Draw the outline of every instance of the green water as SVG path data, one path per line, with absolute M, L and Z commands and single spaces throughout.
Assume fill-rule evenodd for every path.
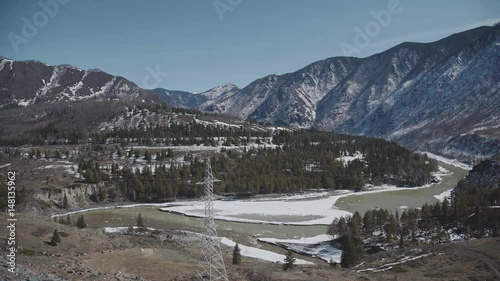
M 421 207 L 425 202 L 432 203 L 437 201 L 433 196 L 453 188 L 460 179 L 466 175 L 468 171 L 449 165 L 440 162 L 439 164 L 454 174 L 442 177 L 442 181 L 429 187 L 410 190 L 391 191 L 360 195 L 352 195 L 339 199 L 335 205 L 337 208 L 351 212 L 358 211 L 362 214 L 367 210 L 376 207 L 386 208 L 392 210 L 400 210 L 400 206 Z M 155 207 L 142 207 L 108 209 L 93 211 L 84 214 L 90 227 L 100 228 L 105 227 L 130 226 L 135 224 L 137 216 L 140 212 L 148 227 L 164 229 L 176 229 L 197 232 L 203 232 L 203 219 L 189 217 L 160 211 Z M 220 221 L 216 222 L 219 235 L 228 237 L 238 242 L 248 245 L 256 243 L 254 235 L 259 235 L 263 237 L 282 238 L 289 238 L 308 237 L 326 233 L 326 225 L 313 225 L 309 226 L 260 224 Z
M 351 212 L 359 211 L 363 215 L 366 211 L 377 207 L 400 211 L 400 206 L 406 206 L 411 208 L 420 207 L 427 202 L 428 204 L 437 202 L 437 199 L 433 196 L 455 187 L 458 181 L 467 175 L 468 171 L 440 162 L 440 165 L 454 174 L 442 176 L 442 181 L 427 188 L 409 189 L 395 191 L 391 191 L 369 194 L 353 195 L 339 199 L 335 205 L 337 208 Z

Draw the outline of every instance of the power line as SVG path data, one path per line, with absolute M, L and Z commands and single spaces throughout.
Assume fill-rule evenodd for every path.
M 202 238 L 200 259 L 199 264 L 199 270 L 197 271 L 197 275 L 200 280 L 211 280 L 209 281 L 221 280 L 228 281 L 227 275 L 218 237 L 214 220 L 214 215 L 213 202 L 214 198 L 213 189 L 213 183 L 218 180 L 214 179 L 211 167 L 210 158 L 207 156 L 206 163 L 205 178 L 197 184 L 203 184 L 205 188 L 205 213 L 204 222 L 205 234 Z

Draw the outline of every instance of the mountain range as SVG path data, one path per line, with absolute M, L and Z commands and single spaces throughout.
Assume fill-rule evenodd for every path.
M 124 106 L 132 104 L 165 102 L 175 107 L 189 108 L 226 115 L 243 120 L 281 125 L 379 137 L 395 141 L 413 149 L 426 150 L 450 156 L 487 157 L 500 151 L 500 25 L 492 27 L 481 27 L 452 35 L 439 41 L 428 43 L 403 43 L 383 52 L 365 58 L 343 57 L 334 57 L 315 62 L 294 72 L 280 75 L 273 74 L 258 79 L 241 89 L 233 84 L 222 85 L 201 93 L 168 90 L 160 88 L 151 90 L 143 89 L 123 77 L 111 75 L 99 70 L 84 70 L 68 65 L 52 66 L 36 61 L 15 61 L 0 57 L 0 84 L 1 132 L 13 135 L 19 134 L 17 127 L 21 124 L 55 124 L 53 119 L 46 117 L 61 111 L 61 107 L 80 106 L 80 112 L 96 108 L 97 103 L 103 103 Z M 103 110 L 96 122 L 102 122 L 111 118 L 116 109 L 107 112 Z
M 96 99 L 100 100 L 119 99 L 124 100 L 145 99 L 152 100 L 157 99 L 149 91 L 142 89 L 135 84 L 119 76 L 114 76 L 97 69 L 88 70 L 84 70 L 68 65 L 51 66 L 41 62 L 35 61 L 14 61 L 6 58 L 0 57 L 0 107 L 16 106 L 26 106 L 41 103 L 52 103 L 62 101 L 75 101 L 87 99 Z
M 209 106 L 215 105 L 224 100 L 228 98 L 240 90 L 236 85 L 230 83 L 225 85 L 219 86 L 216 87 L 204 92 L 196 94 L 194 93 L 183 91 L 176 91 L 168 90 L 161 88 L 153 89 L 153 92 L 163 101 L 175 107 L 188 108 L 198 109 L 201 108 L 212 108 Z
M 396 141 L 413 149 L 428 150 L 451 156 L 491 156 L 500 150 L 500 26 L 490 27 L 481 27 L 452 35 L 439 41 L 428 43 L 402 43 L 386 51 L 365 58 L 335 57 L 315 62 L 297 71 L 281 75 L 269 75 L 254 81 L 242 89 L 233 88 L 228 94 L 207 100 L 200 94 L 170 92 L 166 90 L 155 89 L 156 93 L 163 91 L 170 93 L 169 100 L 177 100 L 176 105 L 225 114 L 245 120 L 361 135 L 374 136 Z M 203 102 L 190 102 L 199 97 Z
M 44 140 L 65 139 L 74 139 L 75 142 L 85 138 L 103 122 L 111 120 L 132 106 L 144 103 L 158 103 L 159 99 L 153 92 L 141 88 L 132 82 L 122 77 L 111 75 L 98 69 L 84 70 L 68 65 L 53 66 L 37 61 L 16 61 L 0 57 L 0 139 L 4 145 L 35 144 L 42 144 Z

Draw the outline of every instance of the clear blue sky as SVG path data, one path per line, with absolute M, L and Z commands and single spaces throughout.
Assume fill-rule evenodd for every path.
M 340 46 L 342 42 L 355 46 L 355 26 L 364 31 L 367 23 L 374 20 L 371 11 L 387 10 L 388 3 L 395 0 L 334 1 L 330 0 L 299 1 L 295 0 L 159 0 L 155 1 L 107 0 L 65 0 L 70 3 L 58 5 L 59 10 L 44 23 L 43 10 L 38 2 L 64 1 L 62 0 L 39 0 L 33 1 L 3 0 L 0 6 L 0 55 L 17 60 L 35 59 L 51 64 L 70 64 L 84 69 L 98 68 L 115 75 L 121 75 L 143 87 L 148 68 L 170 73 L 152 84 L 164 88 L 200 92 L 215 86 L 231 82 L 243 87 L 254 80 L 268 74 L 280 74 L 296 70 L 320 59 L 343 55 Z M 364 57 L 384 50 L 404 41 L 430 42 L 463 30 L 500 21 L 500 0 L 400 0 L 399 13 L 391 15 L 391 20 L 371 37 L 369 45 L 359 49 L 353 56 Z M 23 36 L 23 16 L 32 24 L 34 15 L 38 21 L 39 29 L 23 42 L 17 41 L 17 53 L 8 34 Z M 225 3 L 239 4 L 219 15 L 214 7 L 214 2 L 222 8 Z

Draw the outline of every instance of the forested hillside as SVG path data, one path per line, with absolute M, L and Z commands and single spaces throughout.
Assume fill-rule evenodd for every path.
M 217 194 L 260 194 L 294 192 L 316 189 L 361 189 L 367 184 L 392 184 L 400 186 L 416 186 L 430 182 L 433 178 L 431 172 L 437 169 L 437 163 L 426 156 L 414 153 L 394 143 L 378 139 L 311 131 L 263 130 L 200 125 L 194 122 L 181 125 L 175 124 L 165 127 L 140 130 L 118 130 L 106 133 L 97 139 L 132 145 L 143 144 L 154 144 L 162 146 L 132 149 L 127 152 L 119 148 L 113 153 L 116 157 L 110 168 L 104 170 L 92 162 L 81 162 L 79 171 L 89 182 L 108 181 L 128 200 L 145 202 L 166 200 L 181 197 L 196 197 L 201 195 L 202 189 L 194 183 L 202 180 L 205 168 L 203 158 L 210 154 L 214 176 L 222 181 L 215 186 Z M 193 149 L 203 150 L 212 147 L 220 153 L 201 154 L 181 153 L 185 165 L 173 165 L 171 160 L 180 155 L 171 150 L 179 145 L 189 146 Z M 125 167 L 120 168 L 118 162 L 133 159 L 150 163 L 141 170 Z
M 404 209 L 401 214 L 385 209 L 377 209 L 369 210 L 362 216 L 356 211 L 352 217 L 338 219 L 332 222 L 328 229 L 328 233 L 336 235 L 335 245 L 340 244 L 344 251 L 342 257 L 342 266 L 349 267 L 358 264 L 367 251 L 375 245 L 390 248 L 395 244 L 402 248 L 408 245 L 415 245 L 421 242 L 439 243 L 453 241 L 468 240 L 473 238 L 496 237 L 500 236 L 499 220 L 500 216 L 500 163 L 494 159 L 486 160 L 475 166 L 466 178 L 460 181 L 452 194 L 451 198 L 446 198 L 441 202 L 433 204 L 425 204 L 420 208 Z

